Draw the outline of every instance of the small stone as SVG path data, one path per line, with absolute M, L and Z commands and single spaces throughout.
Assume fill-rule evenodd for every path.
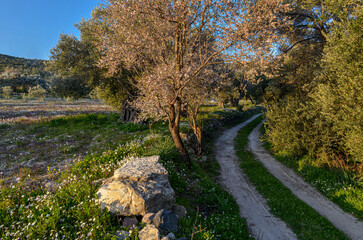
M 180 133 L 180 136 L 182 140 L 187 140 L 188 136 L 188 135 L 184 133 Z
M 189 240 L 185 237 L 182 237 L 177 240 Z
M 207 160 L 207 156 L 201 156 L 203 157 L 199 160 L 202 162 L 206 162 Z
M 120 230 L 118 231 L 117 231 L 115 235 L 117 240 L 123 240 L 128 238 L 129 237 L 129 233 L 128 231 Z
M 187 214 L 186 208 L 184 206 L 176 204 L 175 203 L 172 207 L 172 210 L 175 215 L 176 213 L 176 215 L 178 219 L 183 218 L 185 218 Z
M 92 185 L 96 185 L 103 182 L 105 180 L 101 179 L 97 179 L 99 180 L 95 180 L 91 182 Z
M 138 226 L 138 221 L 135 216 L 131 216 L 133 217 L 125 217 L 125 219 L 123 221 L 123 225 L 127 227 L 131 227 Z
M 142 240 L 160 240 L 160 232 L 155 226 L 151 225 L 148 225 L 142 229 L 139 233 L 139 239 Z
M 188 149 L 188 153 L 191 155 L 195 155 L 195 150 L 193 148 L 189 148 L 191 149 Z
M 147 213 L 147 215 L 146 213 L 142 219 L 142 223 L 149 224 L 151 224 L 155 216 L 155 213 Z
M 174 233 L 170 233 L 166 236 L 168 240 L 176 240 L 176 235 L 175 237 Z
M 53 181 L 50 181 L 46 183 L 45 186 L 47 189 L 51 189 L 54 185 Z
M 153 218 L 153 223 L 157 228 L 164 229 L 170 232 L 176 232 L 178 228 L 177 225 L 177 217 L 172 211 L 163 209 L 156 213 L 154 219 Z
M 50 191 L 55 191 L 60 185 L 59 183 L 55 183 L 52 181 L 47 181 L 49 182 L 45 183 L 45 187 Z

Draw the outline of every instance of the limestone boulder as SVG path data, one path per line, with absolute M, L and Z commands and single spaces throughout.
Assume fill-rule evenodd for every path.
M 99 202 L 101 206 L 118 215 L 127 216 L 144 215 L 150 212 L 157 212 L 162 209 L 170 209 L 173 205 L 175 201 L 175 192 L 171 187 L 168 178 L 168 171 L 161 165 L 159 156 L 153 156 L 142 158 L 129 160 L 125 165 L 115 171 L 114 176 L 106 180 L 97 193 Z

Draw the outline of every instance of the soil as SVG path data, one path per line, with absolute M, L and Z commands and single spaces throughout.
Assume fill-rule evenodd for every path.
M 249 146 L 250 150 L 263 165 L 272 174 L 287 187 L 291 190 L 293 194 L 306 203 L 320 214 L 325 217 L 337 228 L 346 234 L 350 238 L 354 240 L 363 240 L 363 222 L 360 221 L 353 216 L 345 212 L 318 192 L 317 190 L 307 183 L 291 169 L 285 166 L 273 158 L 271 154 L 266 150 L 264 148 L 262 144 L 259 140 L 260 134 L 260 128 L 263 123 L 261 123 L 253 130 L 249 136 Z M 220 143 L 220 149 L 223 149 L 222 143 Z M 250 204 L 244 201 L 243 200 L 243 204 Z M 234 166 L 229 167 L 234 169 Z M 225 174 L 229 178 L 231 177 Z M 247 215 L 247 221 L 249 216 Z M 231 151 L 234 152 L 233 148 Z
M 245 126 L 260 115 L 256 115 L 248 120 L 232 128 L 225 131 L 218 139 L 215 144 L 215 150 L 216 158 L 220 165 L 221 169 L 221 179 L 224 186 L 230 193 L 234 197 L 240 208 L 240 216 L 246 218 L 251 236 L 257 239 L 297 239 L 296 235 L 289 229 L 283 221 L 271 214 L 269 208 L 266 203 L 265 199 L 261 196 L 250 182 L 239 166 L 234 147 L 234 140 L 237 134 L 238 130 Z

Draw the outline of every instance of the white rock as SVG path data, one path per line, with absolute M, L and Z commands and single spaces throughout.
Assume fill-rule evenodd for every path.
M 149 157 L 129 160 L 125 165 L 115 171 L 114 176 L 106 180 L 97 193 L 101 206 L 116 214 L 125 216 L 144 215 L 149 212 L 157 212 L 161 209 L 170 209 L 175 201 L 175 192 L 171 187 L 168 178 L 168 171 L 159 163 L 160 157 L 158 156 Z

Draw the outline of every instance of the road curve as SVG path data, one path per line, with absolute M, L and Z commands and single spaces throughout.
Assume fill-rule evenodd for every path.
M 345 212 L 317 191 L 317 190 L 307 183 L 291 169 L 282 164 L 275 159 L 273 157 L 263 146 L 259 140 L 260 134 L 260 128 L 263 123 L 260 123 L 251 133 L 248 138 L 249 140 L 249 146 L 250 150 L 269 172 L 273 175 L 287 187 L 291 190 L 293 194 L 306 203 L 320 214 L 325 217 L 337 228 L 346 234 L 350 238 L 354 240 L 363 240 L 363 222 L 360 221 L 353 216 Z
M 221 168 L 221 178 L 223 186 L 226 188 L 235 199 L 240 208 L 240 216 L 246 218 L 250 233 L 256 239 L 268 240 L 283 239 L 290 240 L 297 239 L 296 235 L 289 229 L 283 221 L 271 214 L 265 200 L 257 191 L 240 168 L 234 147 L 234 140 L 239 130 L 258 117 L 261 114 L 259 114 L 240 124 L 232 128 L 225 131 L 218 139 L 215 144 L 215 152 L 216 158 Z

